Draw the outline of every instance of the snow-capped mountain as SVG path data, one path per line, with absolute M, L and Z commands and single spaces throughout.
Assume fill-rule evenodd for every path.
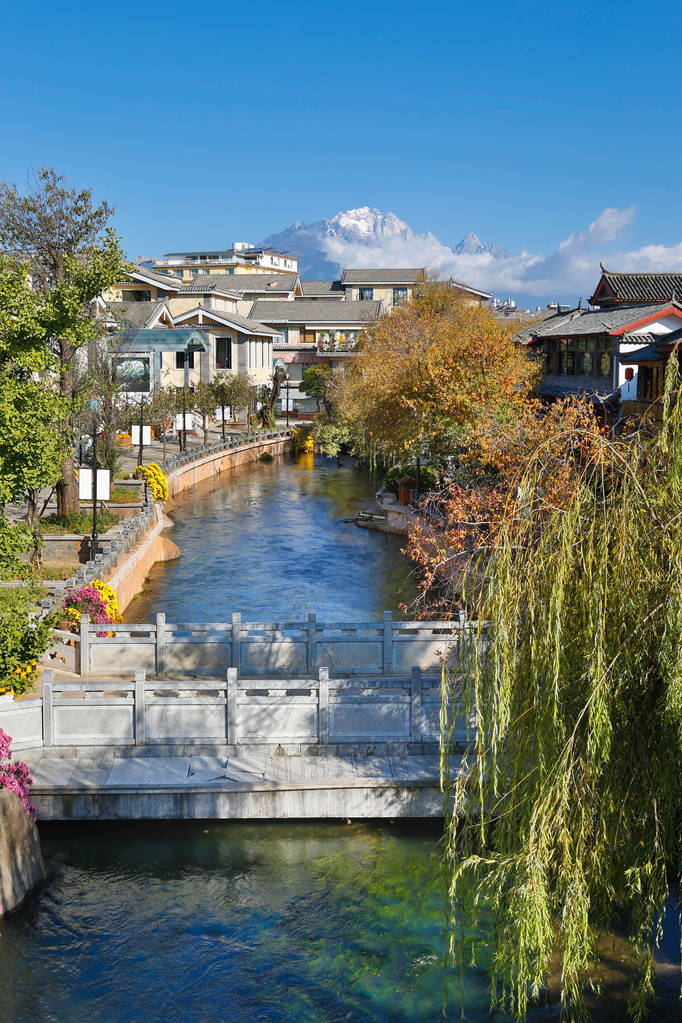
M 510 257 L 510 253 L 505 249 L 493 243 L 483 243 L 477 234 L 470 232 L 458 243 L 453 247 L 453 251 L 459 255 L 474 255 L 489 254 L 498 259 L 505 259 Z
M 286 229 L 263 240 L 262 245 L 278 251 L 290 253 L 299 257 L 299 271 L 304 279 L 337 277 L 343 267 L 425 266 L 445 274 L 454 272 L 457 256 L 479 256 L 485 253 L 495 259 L 507 258 L 508 252 L 496 245 L 483 243 L 477 235 L 470 233 L 454 248 L 445 247 L 433 234 L 417 234 L 403 221 L 392 212 L 385 213 L 366 206 L 337 213 L 334 217 L 309 223 L 296 222 Z
M 338 213 L 330 219 L 323 219 L 310 223 L 297 221 L 281 232 L 272 235 L 263 240 L 261 244 L 276 251 L 291 253 L 299 258 L 299 271 L 303 279 L 323 279 L 337 277 L 344 266 L 362 265 L 357 261 L 353 262 L 350 254 L 359 245 L 358 257 L 364 245 L 369 249 L 375 245 L 395 239 L 411 240 L 416 237 L 410 227 L 391 212 L 384 214 L 376 209 L 365 206 Z M 385 260 L 372 265 L 385 266 L 389 263 Z
M 547 253 L 523 250 L 513 254 L 493 243 L 484 242 L 472 231 L 454 246 L 445 245 L 432 233 L 418 234 L 392 212 L 385 213 L 366 206 L 337 213 L 334 217 L 309 223 L 296 222 L 284 230 L 265 239 L 262 245 L 298 256 L 301 276 L 306 279 L 337 278 L 343 267 L 422 267 L 488 292 L 519 297 L 534 304 L 556 299 L 577 301 L 577 296 L 590 294 L 598 280 L 600 260 L 617 269 L 657 272 L 679 268 L 682 258 L 682 243 L 669 246 L 650 244 L 633 251 L 620 249 L 619 237 L 635 218 L 635 208 L 606 208 L 586 228 L 574 231 Z

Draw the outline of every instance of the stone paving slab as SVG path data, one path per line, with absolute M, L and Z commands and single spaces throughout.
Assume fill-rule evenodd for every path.
M 68 781 L 68 787 L 77 787 L 85 789 L 100 789 L 104 788 L 108 785 L 113 765 L 110 764 L 104 767 L 91 764 L 82 764 L 80 761 L 76 766 Z
M 78 759 L 66 759 L 47 758 L 34 761 L 29 765 L 33 778 L 35 787 L 62 787 L 67 785 L 71 776 L 78 765 Z
M 226 772 L 227 758 L 218 756 L 192 756 L 190 760 L 189 770 L 187 780 L 188 783 L 210 782 L 216 780 L 224 781 Z
M 166 758 L 124 759 L 120 758 L 115 760 L 107 782 L 107 786 L 146 787 L 184 784 L 188 781 L 190 762 L 190 757 Z
M 81 758 L 41 758 L 33 761 L 31 768 L 37 788 L 58 790 L 64 788 L 100 789 L 125 788 L 145 790 L 167 787 L 188 787 L 218 784 L 228 789 L 256 786 L 262 783 L 297 787 L 328 785 L 332 788 L 346 784 L 354 785 L 366 780 L 381 783 L 439 781 L 439 761 L 435 756 L 345 758 L 312 756 L 259 758 L 247 754 L 242 757 L 202 756 L 93 759 Z

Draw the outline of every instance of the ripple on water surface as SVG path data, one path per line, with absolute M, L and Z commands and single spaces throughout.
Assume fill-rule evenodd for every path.
M 175 523 L 170 535 L 181 551 L 179 560 L 154 566 L 143 592 L 132 602 L 125 615 L 127 621 L 149 621 L 160 610 L 173 622 L 229 621 L 233 611 L 241 611 L 244 620 L 291 620 L 315 611 L 321 620 L 358 621 L 380 618 L 385 609 L 397 612 L 401 602 L 410 602 L 415 592 L 408 562 L 400 552 L 401 538 L 362 529 L 344 520 L 374 506 L 378 479 L 356 469 L 349 459 L 339 466 L 331 459 L 303 455 L 246 467 L 204 483 L 178 496 L 172 514 Z
M 226 823 L 131 823 L 43 826 L 43 843 L 53 871 L 51 882 L 21 913 L 2 922 L 0 981 L 8 1021 L 126 1023 L 139 1020 L 213 1023 L 355 1021 L 423 1021 L 439 1019 L 442 993 L 443 890 L 438 863 L 438 830 L 422 824 L 403 827 L 328 824 Z M 486 1006 L 485 979 L 474 973 L 469 984 L 472 1003 Z

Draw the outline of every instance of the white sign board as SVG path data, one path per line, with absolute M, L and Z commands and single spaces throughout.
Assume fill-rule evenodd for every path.
M 82 468 L 78 469 L 79 495 L 79 500 L 91 501 L 93 496 L 92 489 L 93 491 L 92 469 Z M 97 469 L 97 500 L 110 501 L 110 471 L 105 469 Z
M 151 426 L 143 425 L 142 430 L 142 441 L 143 445 L 151 445 Z M 132 425 L 131 440 L 133 446 L 139 445 L 140 441 L 140 429 L 139 425 Z
M 185 413 L 185 429 L 190 431 L 194 429 L 194 417 L 193 413 Z M 176 430 L 182 431 L 183 427 L 182 419 L 183 420 L 182 412 L 176 415 Z
M 223 409 L 224 408 L 220 407 L 216 409 L 214 417 L 214 421 L 222 422 Z M 231 419 L 231 410 L 230 406 L 225 406 L 225 420 L 226 422 Z

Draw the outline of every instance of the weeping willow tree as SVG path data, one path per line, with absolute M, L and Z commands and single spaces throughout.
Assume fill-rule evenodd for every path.
M 654 949 L 660 940 L 665 904 L 680 875 L 682 750 L 682 391 L 676 357 L 667 370 L 662 425 L 654 434 L 639 430 L 619 439 L 609 438 L 596 427 L 571 436 L 575 459 L 559 502 L 550 447 L 566 438 L 547 438 L 525 463 L 519 485 L 508 501 L 494 549 L 470 568 L 467 590 L 474 622 L 459 669 L 462 678 L 444 677 L 444 707 L 460 683 L 465 709 L 476 714 L 478 730 L 460 764 L 450 723 L 443 721 L 443 781 L 448 809 L 446 843 L 451 913 L 450 952 L 463 965 L 476 958 L 484 932 L 492 949 L 492 1002 L 522 1017 L 547 980 L 551 964 L 560 958 L 563 1018 L 587 1019 L 586 995 L 600 933 L 619 926 L 631 944 L 635 964 L 632 1007 L 636 1020 L 645 1014 L 654 979 Z

